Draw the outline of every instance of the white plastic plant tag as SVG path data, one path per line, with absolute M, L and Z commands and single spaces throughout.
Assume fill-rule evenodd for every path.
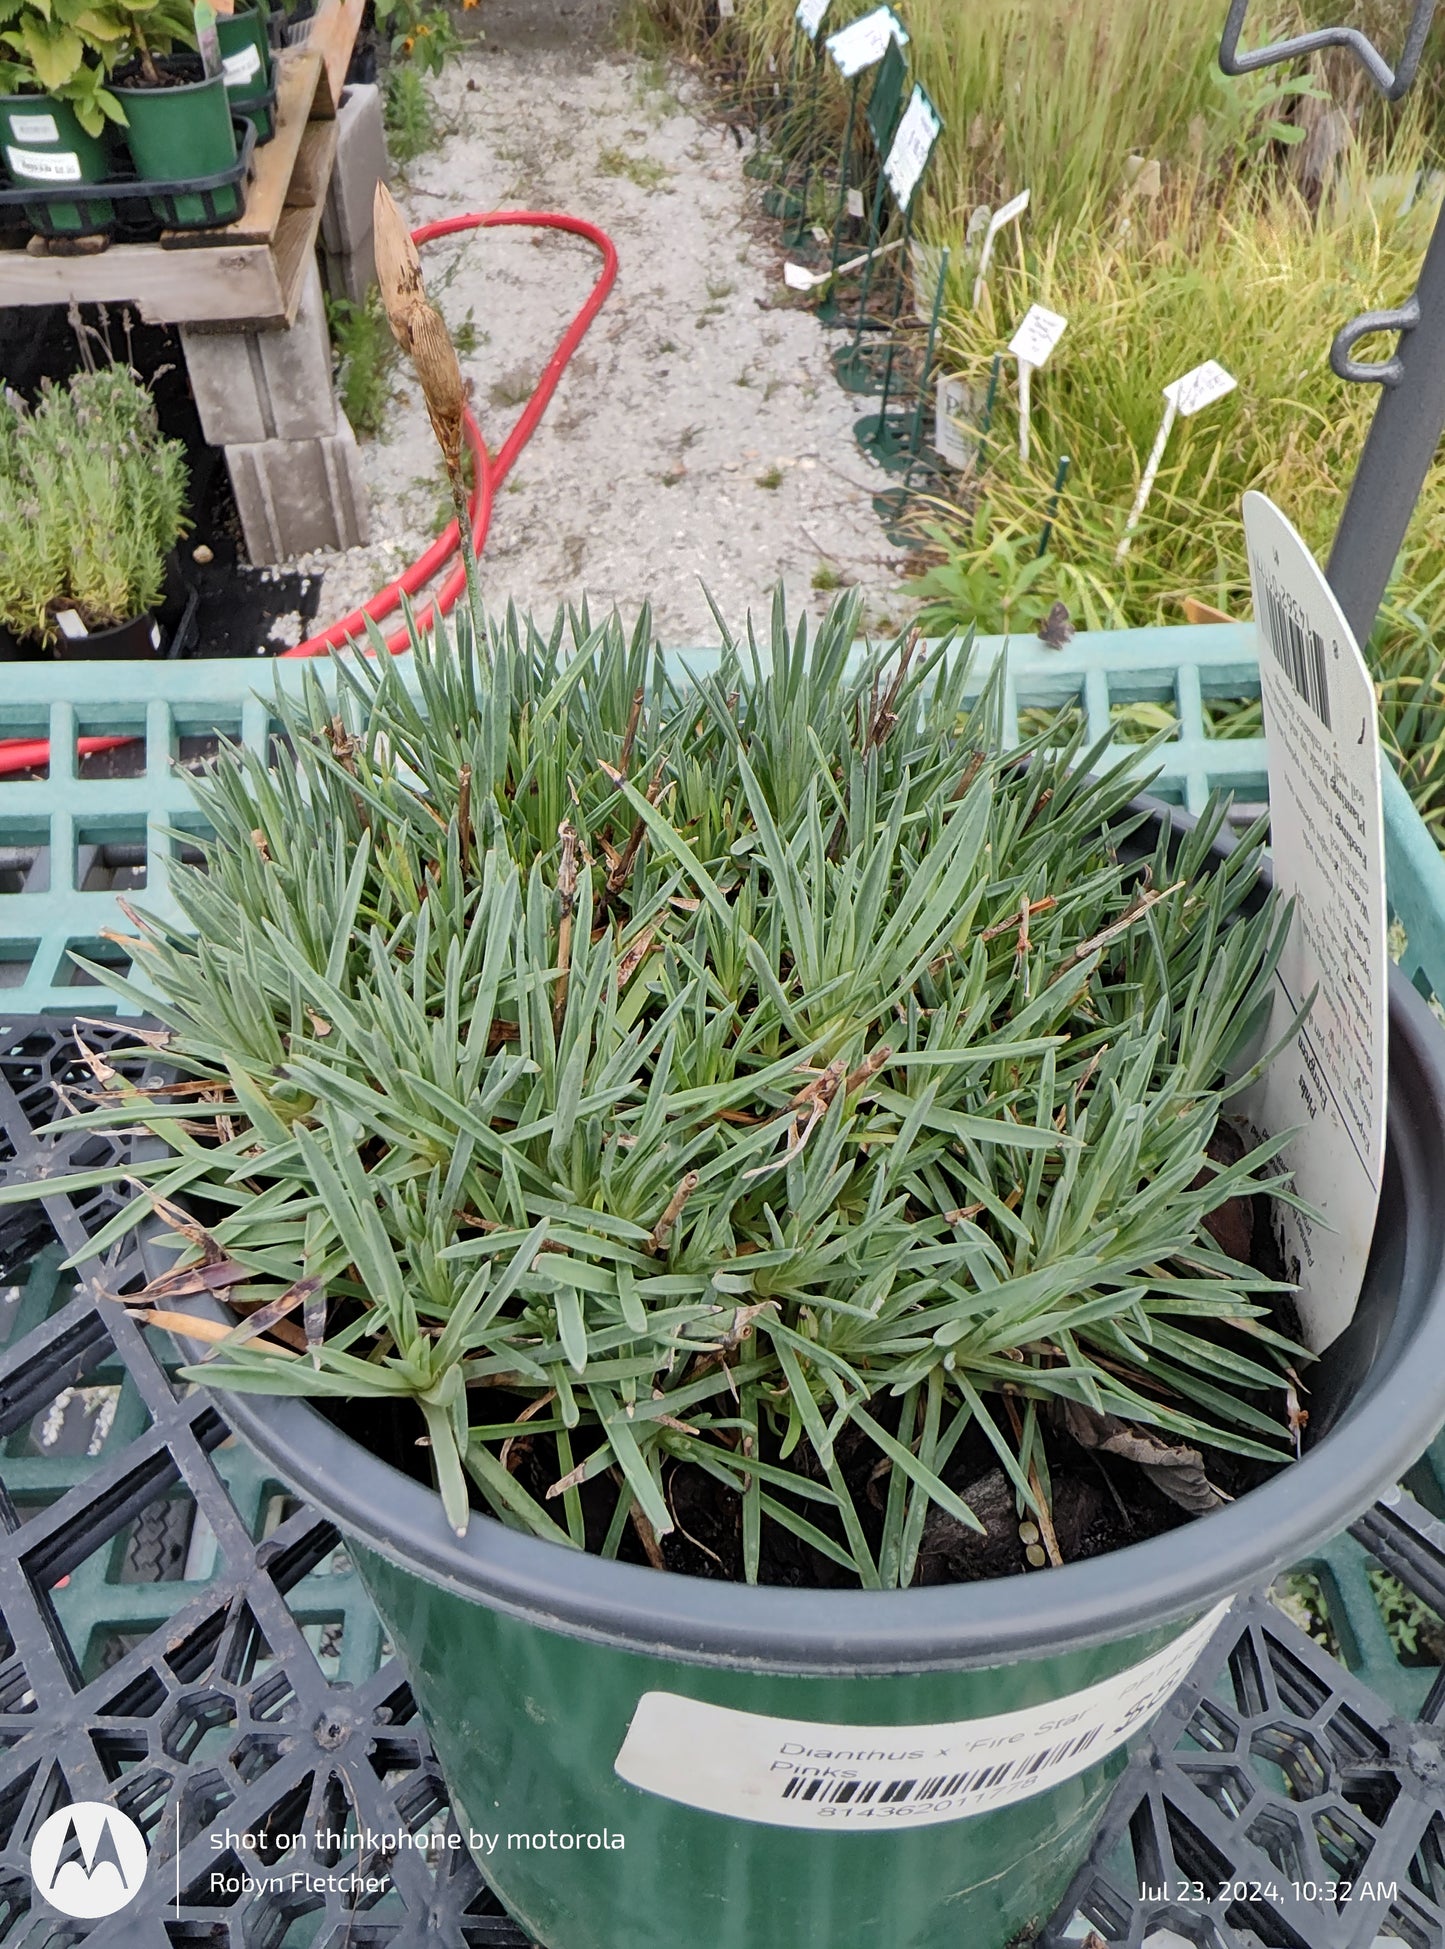
M 851 185 L 846 191 L 845 200 L 846 213 L 851 219 L 862 220 L 865 214 L 865 207 L 863 194 L 861 189 Z
M 261 52 L 254 43 L 248 43 L 243 49 L 223 59 L 222 69 L 225 85 L 228 89 L 243 86 L 261 70 Z
M 1167 1700 L 1193 1664 L 1230 1606 L 1219 1605 L 1161 1652 L 1079 1693 L 1036 1706 L 979 1719 L 921 1725 L 843 1725 L 766 1717 L 658 1690 L 643 1693 L 613 1767 L 621 1779 L 645 1791 L 707 1811 L 780 1827 L 882 1833 L 949 1822 L 1023 1801 L 1087 1770 L 1116 1749 Z
M 1309 1018 L 1240 1105 L 1261 1132 L 1296 1131 L 1283 1154 L 1300 1197 L 1326 1217 L 1324 1226 L 1278 1204 L 1274 1222 L 1309 1348 L 1327 1347 L 1351 1320 L 1359 1294 L 1376 1220 L 1384 1154 L 1388 1016 L 1386 910 L 1378 722 L 1374 689 L 1364 660 L 1323 573 L 1290 522 L 1266 497 L 1252 491 L 1244 496 L 1243 513 L 1256 620 L 1268 764 L 1273 875 L 1281 896 L 1296 901 L 1295 921 L 1278 970 L 1269 1038 L 1277 1041 L 1312 990 L 1318 991 Z
M 1010 355 L 1036 369 L 1044 365 L 1066 329 L 1067 319 L 1038 305 L 1030 307 L 1007 348 Z
M 78 640 L 85 637 L 89 632 L 79 613 L 72 608 L 66 608 L 55 613 L 54 620 L 61 633 L 71 640 Z
M 783 268 L 784 282 L 789 289 L 800 291 L 812 290 L 820 279 L 815 273 L 803 266 L 787 261 Z
M 850 80 L 880 61 L 891 39 L 901 47 L 907 46 L 909 36 L 890 6 L 881 6 L 832 35 L 825 44 L 842 80 Z
M 921 85 L 915 85 L 885 160 L 884 173 L 899 209 L 906 211 L 941 131 L 941 120 Z
M 798 28 L 811 40 L 816 40 L 819 29 L 828 11 L 830 0 L 798 0 L 795 17 Z
M 1236 388 L 1237 380 L 1216 361 L 1210 360 L 1196 367 L 1163 389 L 1166 400 L 1172 401 L 1180 417 L 1187 417 L 1220 399 Z
M 57 143 L 60 138 L 55 120 L 50 114 L 24 115 L 12 113 L 9 118 L 10 134 L 18 144 L 42 143 Z
M 974 458 L 976 443 L 969 438 L 960 420 L 970 404 L 968 387 L 961 378 L 951 375 L 941 375 L 937 384 L 933 447 L 945 464 L 954 469 L 966 468 Z
M 1026 188 L 984 219 L 982 246 L 973 290 L 973 305 L 976 310 L 980 302 L 998 235 L 1008 223 L 1020 219 L 1029 206 L 1031 191 Z
M 7 145 L 6 154 L 10 171 L 16 178 L 38 182 L 79 182 L 83 179 L 80 161 L 77 153 L 62 151 L 38 151 Z
M 718 15 L 720 20 L 727 20 L 733 18 L 736 13 L 736 0 L 718 0 Z

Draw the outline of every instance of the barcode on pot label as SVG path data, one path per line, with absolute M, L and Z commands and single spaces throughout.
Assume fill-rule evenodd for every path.
M 79 156 L 73 152 L 29 150 L 7 145 L 6 154 L 11 174 L 18 179 L 40 182 L 78 182 L 83 180 Z
M 773 1718 L 658 1690 L 642 1694 L 614 1765 L 619 1778 L 645 1791 L 716 1814 L 784 1827 L 879 1832 L 944 1823 L 1004 1807 L 1046 1791 L 1104 1759 L 1154 1716 L 1189 1670 L 1229 1608 L 1224 1602 L 1153 1656 L 1080 1692 L 993 1716 L 931 1724 L 859 1725 Z M 810 1680 L 799 1679 L 796 1690 L 806 1700 Z
M 1263 608 L 1261 620 L 1266 640 L 1276 663 L 1287 675 L 1297 693 L 1328 730 L 1331 726 L 1326 650 L 1322 634 L 1291 606 L 1290 600 L 1272 579 L 1262 583 Z

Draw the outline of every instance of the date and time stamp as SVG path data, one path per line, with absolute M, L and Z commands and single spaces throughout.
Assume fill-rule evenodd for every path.
M 1177 1878 L 1153 1883 L 1140 1883 L 1140 1901 L 1188 1906 L 1218 1903 L 1275 1903 L 1290 1901 L 1329 1905 L 1339 1909 L 1356 1902 L 1374 1904 L 1394 1902 L 1399 1889 L 1395 1881 L 1336 1879 L 1248 1879 L 1204 1880 Z

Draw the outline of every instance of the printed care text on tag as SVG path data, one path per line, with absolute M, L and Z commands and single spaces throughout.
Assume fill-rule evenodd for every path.
M 1379 737 L 1374 689 L 1363 659 L 1323 574 L 1289 521 L 1261 494 L 1244 496 L 1244 522 L 1258 635 L 1271 816 L 1271 849 L 1276 887 L 1296 904 L 1294 924 L 1279 967 L 1269 1039 L 1276 1042 L 1313 989 L 1318 991 L 1308 1019 L 1241 1105 L 1263 1132 L 1297 1131 L 1283 1154 L 1299 1197 L 1326 1216 L 1325 1227 L 1277 1203 L 1274 1217 L 1308 1345 L 1316 1352 L 1331 1343 L 1353 1317 L 1373 1236 L 1384 1156 L 1387 1043 L 1387 950 Z
M 859 1726 L 775 1719 L 655 1690 L 642 1695 L 614 1765 L 620 1778 L 648 1792 L 711 1812 L 783 1827 L 876 1833 L 948 1822 L 1022 1801 L 1084 1771 L 1110 1754 L 1156 1713 L 1188 1672 L 1229 1607 L 1225 1602 L 1160 1652 L 1121 1674 L 1055 1702 L 979 1719 L 929 1725 Z

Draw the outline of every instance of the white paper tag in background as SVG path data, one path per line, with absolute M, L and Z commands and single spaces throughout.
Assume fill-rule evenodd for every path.
M 60 140 L 55 119 L 50 115 L 24 115 L 12 113 L 9 118 L 10 132 L 15 142 L 20 144 L 39 143 L 56 143 Z
M 815 40 L 819 29 L 828 10 L 830 0 L 798 0 L 795 17 L 798 28 L 811 40 Z
M 1059 341 L 1067 325 L 1067 319 L 1038 305 L 1029 308 L 1008 347 L 1010 355 L 1036 368 L 1044 364 Z
M 1163 389 L 1165 398 L 1173 403 L 1179 416 L 1187 417 L 1225 396 L 1236 387 L 1237 381 L 1228 371 L 1215 361 L 1209 359 Z
M 863 1833 L 942 1824 L 1026 1800 L 1090 1768 L 1119 1747 L 1163 1705 L 1196 1660 L 1228 1609 L 1226 1601 L 1152 1658 L 1082 1691 L 1046 1704 L 984 1718 L 929 1725 L 844 1725 L 770 1718 L 659 1691 L 643 1693 L 613 1767 L 620 1778 L 641 1789 L 703 1810 L 776 1826 Z
M 258 73 L 261 67 L 261 53 L 254 43 L 248 43 L 243 49 L 223 59 L 222 71 L 226 88 L 232 88 L 242 86 Z
M 846 190 L 845 201 L 845 209 L 848 216 L 860 221 L 865 216 L 865 208 L 863 194 L 860 188 L 851 186 Z
M 1316 1352 L 1329 1344 L 1353 1317 L 1372 1241 L 1383 1165 L 1387 1060 L 1387 944 L 1379 738 L 1375 692 L 1366 666 L 1327 581 L 1293 526 L 1265 496 L 1245 495 L 1243 513 L 1258 635 L 1264 724 L 1268 748 L 1271 846 L 1275 885 L 1297 908 L 1280 966 L 1269 1038 L 1276 1041 L 1312 990 L 1319 991 L 1307 1022 L 1241 1102 L 1244 1111 L 1264 1133 L 1297 1130 L 1283 1154 L 1300 1198 L 1327 1216 L 1327 1227 L 1277 1204 L 1274 1218 L 1308 1346 Z
M 79 156 L 75 152 L 29 150 L 7 145 L 6 154 L 11 174 L 17 178 L 39 182 L 78 182 L 83 180 Z
M 907 107 L 901 119 L 884 164 L 884 172 L 899 208 L 906 211 L 941 131 L 941 120 L 923 88 L 915 84 Z
M 881 59 L 892 38 L 900 47 L 907 46 L 909 36 L 890 6 L 881 6 L 829 37 L 826 46 L 842 79 L 851 80 Z
M 973 459 L 976 451 L 976 442 L 960 422 L 970 403 L 966 382 L 954 375 L 940 375 L 937 387 L 935 415 L 934 448 L 946 465 L 956 469 L 967 467 Z

